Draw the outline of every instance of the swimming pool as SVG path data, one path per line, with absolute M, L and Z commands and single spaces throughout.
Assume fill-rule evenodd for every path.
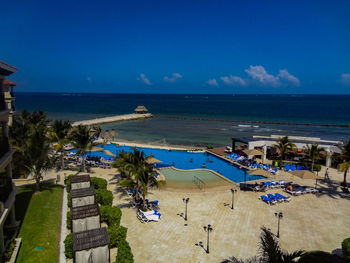
M 171 150 L 151 148 L 142 148 L 138 147 L 138 149 L 142 150 L 146 156 L 153 154 L 156 159 L 162 161 L 162 164 L 166 164 L 173 165 L 175 168 L 187 170 L 192 169 L 198 169 L 203 168 L 203 163 L 207 168 L 219 173 L 228 179 L 236 183 L 243 182 L 245 176 L 245 172 L 228 162 L 207 152 L 201 152 L 199 153 L 175 150 Z M 133 152 L 134 147 L 122 145 L 118 146 L 113 144 L 107 144 L 109 145 L 100 146 L 116 155 L 120 152 L 124 151 L 127 152 Z M 247 174 L 246 175 L 246 181 L 263 179 L 266 177 L 254 175 Z M 101 156 L 102 152 L 92 152 L 88 155 L 95 156 Z

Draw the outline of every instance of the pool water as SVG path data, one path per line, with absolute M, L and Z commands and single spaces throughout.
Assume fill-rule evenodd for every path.
M 162 161 L 162 164 L 167 164 L 172 165 L 176 168 L 186 170 L 203 168 L 203 164 L 205 164 L 206 168 L 214 171 L 219 173 L 223 176 L 232 181 L 236 183 L 243 182 L 246 175 L 246 181 L 263 179 L 266 178 L 262 176 L 252 175 L 246 173 L 242 170 L 223 159 L 206 152 L 199 152 L 199 153 L 175 150 L 171 150 L 151 148 L 138 148 L 143 151 L 146 156 L 153 154 L 156 159 Z M 118 146 L 113 144 L 103 145 L 104 150 L 108 150 L 114 154 L 118 156 L 118 153 L 123 151 L 128 152 L 133 152 L 134 147 L 124 145 L 117 147 Z M 100 152 L 92 152 L 87 155 L 96 156 L 100 156 L 104 154 Z
M 172 188 L 179 188 L 203 189 L 211 188 L 215 187 L 226 186 L 230 185 L 230 182 L 221 177 L 210 170 L 203 170 L 205 169 L 197 170 L 178 170 L 171 167 L 167 167 L 169 168 L 164 168 L 160 170 L 161 174 L 165 176 L 166 180 L 166 186 Z M 200 179 L 200 183 L 194 181 L 195 177 L 196 178 Z M 204 186 L 203 185 L 201 182 L 203 182 Z

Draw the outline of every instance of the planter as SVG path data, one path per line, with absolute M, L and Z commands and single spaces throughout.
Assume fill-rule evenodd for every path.
M 15 263 L 16 261 L 17 256 L 21 245 L 21 238 L 16 238 L 15 240 L 16 244 L 11 257 L 10 260 L 5 262 L 6 263 Z

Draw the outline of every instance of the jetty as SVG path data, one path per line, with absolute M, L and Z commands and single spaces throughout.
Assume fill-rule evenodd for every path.
M 87 120 L 77 121 L 72 124 L 72 126 L 79 126 L 77 125 L 89 126 L 108 123 L 119 122 L 126 121 L 143 119 L 152 118 L 153 116 L 152 114 L 148 112 L 147 108 L 143 106 L 138 106 L 134 111 L 134 113 L 130 114 L 118 115 L 114 116 L 104 117 Z
M 121 115 L 106 117 L 99 118 L 87 120 L 77 121 L 72 124 L 72 126 L 76 126 L 80 125 L 89 126 L 101 124 L 117 122 L 126 121 L 144 119 L 151 118 L 154 116 L 150 113 L 140 114 L 132 113 L 134 114 L 129 114 Z

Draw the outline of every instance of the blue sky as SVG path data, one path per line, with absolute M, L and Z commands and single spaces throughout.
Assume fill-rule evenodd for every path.
M 323 93 L 350 94 L 350 1 L 262 1 L 237 0 L 223 1 L 65 1 L 34 1 L 6 1 L 1 4 L 2 33 L 0 44 L 0 60 L 18 67 L 19 71 L 11 79 L 18 82 L 17 91 L 67 92 L 152 93 Z

